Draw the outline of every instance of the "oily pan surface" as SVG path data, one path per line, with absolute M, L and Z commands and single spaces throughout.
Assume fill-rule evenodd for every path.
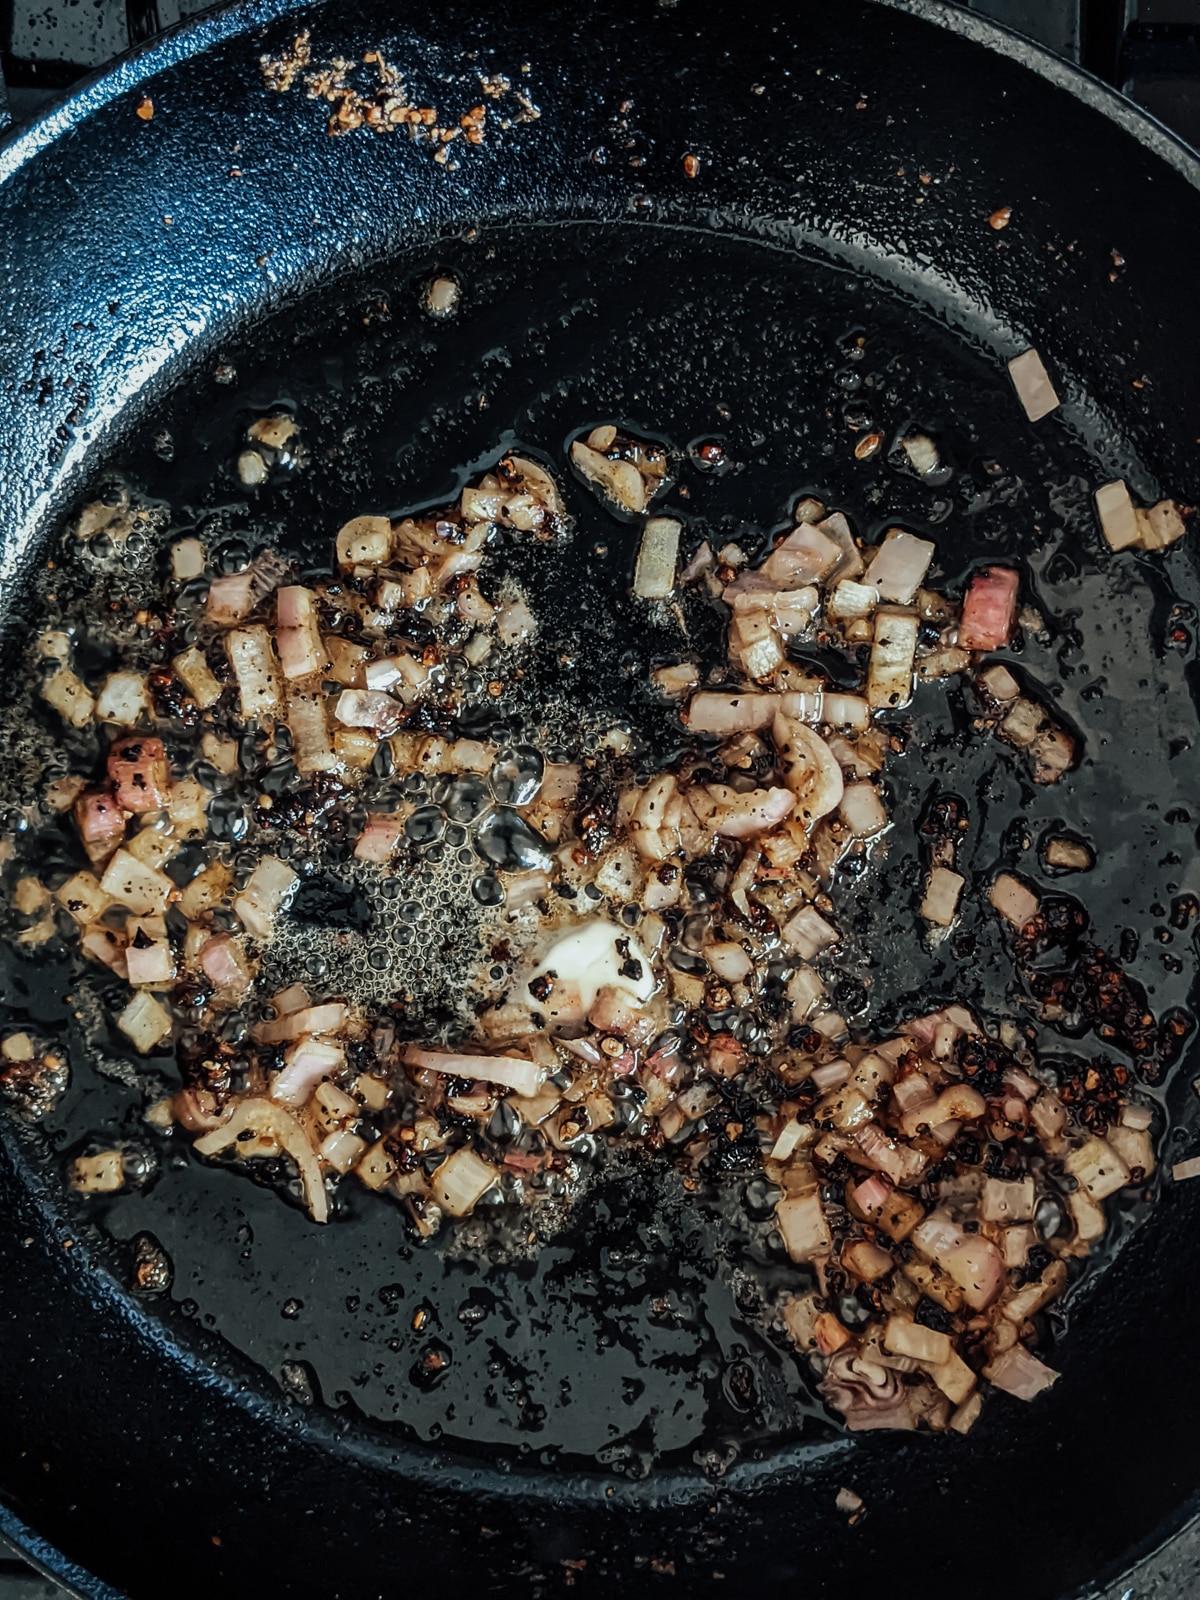
M 112 468 L 173 508 L 173 527 L 325 563 L 334 529 L 359 510 L 397 510 L 453 496 L 461 477 L 515 441 L 554 461 L 578 524 L 572 543 L 511 555 L 542 626 L 529 674 L 498 709 L 508 735 L 569 750 L 582 722 L 628 725 L 648 764 L 670 756 L 678 725 L 645 691 L 648 670 L 687 642 L 627 596 L 635 540 L 564 467 L 565 442 L 577 429 L 612 419 L 667 440 L 682 462 L 669 507 L 755 552 L 804 490 L 845 511 L 864 540 L 897 521 L 938 542 L 932 585 L 952 591 L 981 558 L 1019 559 L 1025 597 L 1048 623 L 1016 659 L 1085 742 L 1083 765 L 1058 789 L 1036 790 L 1004 747 L 975 731 L 957 686 L 925 685 L 896 721 L 910 736 L 885 773 L 894 825 L 885 859 L 833 893 L 844 945 L 829 965 L 827 982 L 854 1025 L 871 1029 L 957 999 L 991 1019 L 1027 1016 L 1003 931 L 977 893 L 951 938 L 931 952 L 918 937 L 916 819 L 935 790 L 963 796 L 972 819 L 965 869 L 972 886 L 1011 866 L 1039 880 L 1034 843 L 1055 822 L 1085 834 L 1098 854 L 1097 870 L 1063 886 L 1085 901 L 1098 944 L 1126 956 L 1157 1014 L 1187 1005 L 1193 972 L 1185 913 L 1195 774 L 1188 674 L 1193 575 L 1185 550 L 1163 564 L 1108 556 L 1091 521 L 1095 467 L 1058 419 L 1027 425 L 1000 362 L 868 283 L 801 259 L 679 232 L 552 228 L 485 231 L 351 284 L 261 328 L 189 382 Z M 493 1461 L 569 1464 L 637 1481 L 656 1463 L 721 1476 L 737 1464 L 838 1436 L 786 1337 L 768 1327 L 770 1306 L 803 1279 L 769 1240 L 770 1210 L 750 1169 L 689 1196 L 665 1163 L 623 1156 L 604 1163 L 572 1202 L 538 1218 L 471 1219 L 423 1246 L 409 1237 L 399 1210 L 354 1190 L 333 1227 L 317 1230 L 270 1191 L 164 1145 L 152 1185 L 67 1214 L 117 1241 L 96 1248 L 128 1280 L 133 1238 L 151 1232 L 174 1262 L 171 1294 L 150 1305 L 185 1340 L 218 1334 L 233 1365 L 268 1375 L 287 1397 Z M 471 940 L 470 890 L 433 869 L 416 874 L 408 922 L 380 903 L 364 936 L 338 942 L 301 925 L 288 930 L 288 951 L 332 992 L 362 979 L 364 947 L 387 949 L 397 981 L 432 992 Z M 138 1095 L 94 1069 L 95 1049 L 63 1008 L 71 975 L 10 961 L 5 993 L 12 1021 L 69 1025 L 74 1085 L 48 1126 L 58 1167 L 92 1135 L 147 1141 Z M 248 498 L 230 473 L 246 421 L 282 403 L 297 410 L 310 461 L 292 480 Z M 852 445 L 865 428 L 931 433 L 954 472 L 933 487 L 878 457 L 856 463 Z M 462 281 L 459 315 L 436 324 L 420 312 L 420 289 L 436 266 Z M 976 1436 L 1036 1427 L 1035 1415 L 995 1396 Z M 1050 1329 L 1082 1319 L 1100 1276 L 1091 1262 Z M 729 468 L 705 473 L 687 447 L 712 438 L 724 444 Z M 1147 1208 L 1123 1201 L 1104 1250 L 1111 1255 Z M 1069 1338 L 1050 1358 L 1087 1387 L 1086 1358 Z M 1096 1054 L 1098 1045 L 1042 1033 L 1043 1054 Z M 721 650 L 718 625 L 693 643 L 712 660 Z M 34 766 L 45 725 L 16 749 Z M 445 1358 L 429 1382 L 428 1351 Z

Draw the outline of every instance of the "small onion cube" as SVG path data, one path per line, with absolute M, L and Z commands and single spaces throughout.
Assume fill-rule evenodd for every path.
M 130 672 L 115 672 L 107 676 L 96 699 L 94 714 L 97 721 L 114 723 L 131 728 L 143 714 L 149 714 L 151 707 L 145 683 L 138 674 Z
M 1119 551 L 1139 543 L 1141 533 L 1138 518 L 1127 485 L 1120 479 L 1101 486 L 1095 493 L 1094 500 L 1104 538 L 1112 550 Z
M 1024 928 L 1037 913 L 1039 905 L 1038 897 L 1026 884 L 1012 874 L 1000 874 L 992 885 L 988 897 L 992 906 L 1006 921 L 1019 930 Z
M 208 709 L 220 699 L 223 689 L 211 671 L 204 653 L 197 646 L 193 646 L 172 659 L 173 669 L 202 710 Z
M 1031 1401 L 1057 1381 L 1059 1375 L 1043 1363 L 1023 1346 L 1019 1344 L 1009 1349 L 985 1371 L 985 1375 L 994 1386 L 1024 1401 Z
M 84 683 L 68 667 L 62 666 L 47 679 L 41 689 L 42 696 L 51 707 L 58 712 L 69 725 L 79 727 L 86 725 L 92 718 L 94 710 L 94 699 Z
M 172 573 L 175 580 L 181 583 L 188 582 L 201 576 L 205 566 L 205 552 L 203 544 L 197 539 L 186 538 L 176 542 L 171 548 Z
M 171 879 L 159 871 L 144 864 L 126 850 L 118 849 L 110 861 L 100 882 L 100 889 L 113 900 L 126 907 L 136 916 L 160 914 L 166 910 L 175 887 Z
M 837 585 L 826 604 L 826 611 L 830 617 L 840 620 L 870 617 L 881 599 L 878 589 L 872 585 L 843 578 Z
M 645 524 L 636 560 L 633 587 L 635 596 L 645 599 L 666 599 L 674 592 L 682 523 L 667 517 L 651 517 Z
M 455 1152 L 435 1170 L 430 1179 L 430 1188 L 437 1203 L 452 1216 L 463 1216 L 469 1213 L 483 1194 L 497 1180 L 498 1172 L 467 1145 Z
M 386 692 L 375 690 L 355 690 L 347 689 L 340 694 L 335 705 L 335 717 L 346 728 L 366 728 L 379 737 L 388 737 L 398 731 L 403 724 L 405 713 L 403 705 Z
M 904 1317 L 893 1315 L 888 1318 L 884 1334 L 884 1347 L 892 1353 L 939 1366 L 947 1363 L 954 1352 L 950 1337 L 946 1334 L 916 1323 Z
M 206 604 L 206 619 L 210 622 L 222 626 L 230 626 L 243 620 L 255 608 L 254 571 L 248 566 L 241 572 L 214 578 L 210 586 Z
M 784 942 L 805 961 L 811 961 L 823 950 L 838 942 L 839 934 L 812 906 L 803 906 L 793 915 L 781 930 Z
M 892 529 L 887 534 L 866 572 L 863 583 L 876 589 L 883 600 L 906 606 L 912 602 L 926 575 L 937 546 L 901 529 Z
M 261 939 L 269 939 L 272 935 L 275 916 L 298 881 L 298 874 L 283 861 L 269 855 L 261 858 L 245 887 L 232 904 L 234 911 L 250 934 Z
M 876 614 L 874 636 L 868 669 L 867 700 L 872 709 L 898 708 L 907 704 L 912 696 L 914 662 L 919 630 L 919 620 L 915 613 L 882 607 Z
M 1177 1182 L 1188 1181 L 1200 1176 L 1200 1157 L 1193 1157 L 1174 1164 L 1172 1168 L 1172 1179 Z
M 839 807 L 840 816 L 852 835 L 857 838 L 869 838 L 884 830 L 888 825 L 889 819 L 876 786 L 866 780 L 846 786 Z
M 1129 1170 L 1115 1149 L 1102 1137 L 1090 1137 L 1082 1146 L 1069 1152 L 1063 1161 L 1066 1171 L 1080 1183 L 1093 1201 L 1100 1202 L 1126 1185 L 1130 1176 Z
M 361 566 L 376 566 L 384 564 L 388 560 L 392 545 L 392 527 L 389 517 L 365 515 L 353 518 L 340 529 L 336 539 L 336 554 L 339 565 L 347 570 Z
M 276 673 L 272 638 L 266 626 L 259 624 L 241 628 L 231 629 L 225 638 L 226 653 L 238 684 L 242 717 L 247 720 L 258 720 L 268 717 L 280 704 L 280 690 Z
M 1187 526 L 1177 504 L 1169 498 L 1145 510 L 1138 509 L 1136 513 L 1139 531 L 1138 545 L 1149 552 L 1167 548 L 1183 537 L 1187 530 Z
M 973 576 L 965 598 L 958 634 L 958 643 L 963 649 L 988 651 L 1002 648 L 1008 644 L 1016 618 L 1020 574 L 1010 568 L 989 566 Z
M 170 1015 L 163 1005 L 150 994 L 143 991 L 136 994 L 116 1018 L 116 1025 L 130 1040 L 138 1051 L 144 1054 L 151 1051 L 172 1033 L 172 1021 Z
M 786 1249 L 793 1262 L 807 1262 L 832 1250 L 832 1237 L 823 1209 L 819 1193 L 814 1190 L 808 1194 L 781 1199 L 775 1206 L 775 1218 Z
M 958 906 L 965 879 L 959 874 L 945 867 L 934 867 L 929 874 L 920 908 L 920 915 L 925 920 L 939 926 L 948 927 L 953 923 L 958 912 Z
M 1032 347 L 1008 361 L 1008 369 L 1015 390 L 1029 420 L 1035 422 L 1059 408 L 1060 401 L 1038 351 Z

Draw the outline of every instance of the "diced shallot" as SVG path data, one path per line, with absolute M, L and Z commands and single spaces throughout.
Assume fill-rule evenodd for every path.
M 368 813 L 365 827 L 356 844 L 354 854 L 356 859 L 383 864 L 389 861 L 397 849 L 403 832 L 404 820 L 400 813 L 376 813 Z
M 633 587 L 635 596 L 645 599 L 666 599 L 673 593 L 682 525 L 671 517 L 653 517 L 648 519 L 644 527 L 636 561 Z
M 283 676 L 289 680 L 306 677 L 324 669 L 328 661 L 319 628 L 314 593 L 307 588 L 292 585 L 280 588 L 277 593 L 277 629 L 276 640 Z
M 397 732 L 404 723 L 405 707 L 389 694 L 378 690 L 344 690 L 338 697 L 335 707 L 335 717 L 344 727 L 368 729 L 378 737 L 385 738 Z
M 912 602 L 923 582 L 936 549 L 935 544 L 899 529 L 892 529 L 888 533 L 867 570 L 863 583 L 876 589 L 883 600 L 906 606 Z
M 245 887 L 233 902 L 233 909 L 248 932 L 259 939 L 268 940 L 273 932 L 275 916 L 288 898 L 298 880 L 298 874 L 284 862 L 267 854 L 260 859 Z
M 284 1068 L 272 1079 L 270 1090 L 271 1098 L 297 1108 L 306 1104 L 322 1079 L 333 1076 L 345 1067 L 345 1051 L 340 1045 L 321 1040 L 306 1038 L 299 1041 L 286 1052 Z
M 125 811 L 140 812 L 160 810 L 167 805 L 170 788 L 170 775 L 163 744 L 161 739 L 134 735 L 117 740 L 110 748 L 107 759 L 107 771 L 116 791 L 117 802 Z
M 1014 569 L 1003 567 L 987 567 L 973 576 L 965 598 L 958 633 L 958 643 L 963 649 L 989 651 L 1002 648 L 1009 643 L 1016 616 L 1020 575 Z
M 511 1056 L 485 1056 L 433 1051 L 410 1045 L 405 1052 L 405 1060 L 412 1066 L 458 1077 L 499 1084 L 513 1089 L 519 1096 L 530 1097 L 538 1092 L 544 1073 L 533 1061 Z
M 1023 1401 L 1031 1401 L 1057 1381 L 1059 1375 L 1042 1362 L 1021 1344 L 1015 1344 L 985 1371 L 985 1375 L 993 1385 Z

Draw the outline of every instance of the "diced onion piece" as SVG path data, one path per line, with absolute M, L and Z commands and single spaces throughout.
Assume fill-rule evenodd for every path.
M 949 1335 L 918 1324 L 904 1317 L 893 1315 L 888 1318 L 884 1333 L 884 1347 L 892 1353 L 939 1366 L 949 1361 L 954 1350 Z
M 192 922 L 225 900 L 232 883 L 232 873 L 224 863 L 213 862 L 194 877 L 183 890 L 179 902 L 179 910 Z
M 253 976 L 252 968 L 240 944 L 231 934 L 220 934 L 207 940 L 199 952 L 199 966 L 215 988 L 235 1000 L 240 1001 L 248 994 Z
M 132 727 L 142 715 L 150 712 L 150 702 L 144 681 L 138 674 L 130 672 L 117 672 L 108 675 L 96 699 L 94 715 L 97 721 L 115 723 L 121 726 Z
M 682 523 L 667 517 L 651 517 L 645 524 L 636 561 L 633 587 L 635 596 L 645 599 L 666 599 L 674 592 Z
M 111 1149 L 88 1156 L 79 1156 L 72 1162 L 69 1177 L 70 1186 L 80 1193 L 115 1193 L 124 1185 L 125 1178 L 122 1154 L 119 1150 Z
M 388 1151 L 384 1140 L 381 1139 L 362 1155 L 355 1169 L 356 1175 L 370 1188 L 377 1191 L 383 1188 L 398 1171 L 395 1161 Z
M 840 765 L 826 742 L 808 726 L 781 713 L 774 720 L 772 730 L 783 778 L 795 797 L 797 817 L 807 831 L 839 805 L 845 789 Z
M 840 543 L 816 526 L 801 523 L 775 547 L 758 570 L 758 576 L 776 589 L 796 589 L 820 582 L 845 560 L 845 553 Z
M 1174 1181 L 1181 1182 L 1200 1177 L 1200 1157 L 1193 1157 L 1174 1164 L 1172 1168 L 1172 1177 Z
M 997 662 L 980 674 L 980 684 L 989 697 L 996 702 L 1003 704 L 1016 699 L 1020 692 L 1019 684 L 1007 667 Z
M 255 603 L 254 571 L 250 566 L 240 572 L 213 578 L 206 601 L 206 617 L 208 621 L 221 626 L 228 626 L 241 621 L 253 610 Z
M 338 764 L 338 758 L 331 740 L 326 719 L 324 698 L 319 691 L 305 691 L 293 686 L 288 689 L 286 704 L 286 721 L 292 737 L 292 758 L 298 771 L 303 774 L 333 770 Z
M 1001 874 L 992 885 L 988 897 L 993 908 L 1014 927 L 1020 930 L 1037 914 L 1039 903 L 1038 897 L 1022 880 L 1010 874 Z
M 403 724 L 405 713 L 403 705 L 387 693 L 377 690 L 344 690 L 339 696 L 335 706 L 335 717 L 347 728 L 366 728 L 379 737 L 387 737 L 397 732 Z
M 399 813 L 369 813 L 364 829 L 357 842 L 354 853 L 356 859 L 383 864 L 390 860 L 398 847 L 404 824 L 404 817 Z
M 933 1365 L 930 1369 L 930 1374 L 937 1386 L 953 1404 L 966 1408 L 963 1402 L 968 1402 L 976 1386 L 976 1375 L 955 1351 L 951 1351 L 946 1361 Z
M 811 1130 L 800 1124 L 794 1116 L 782 1129 L 770 1151 L 770 1159 L 774 1161 L 787 1161 Z
M 283 676 L 288 679 L 302 678 L 324 669 L 327 659 L 319 628 L 315 597 L 312 591 L 301 586 L 292 585 L 279 588 L 276 595 L 277 615 L 277 645 Z
M 125 810 L 139 813 L 164 809 L 168 802 L 170 789 L 170 776 L 163 743 L 155 737 L 127 736 L 114 743 L 107 754 L 107 771 L 116 791 L 117 802 Z
M 682 699 L 698 686 L 700 679 L 699 671 L 695 663 L 683 662 L 678 664 L 657 668 L 651 674 L 651 681 L 659 691 L 668 699 Z
M 900 529 L 892 529 L 887 534 L 865 574 L 864 583 L 876 589 L 883 600 L 906 606 L 911 604 L 923 582 L 936 550 L 936 545 Z
M 874 635 L 868 671 L 867 698 L 872 709 L 898 708 L 907 704 L 912 696 L 914 662 L 919 630 L 919 620 L 915 613 L 881 607 L 876 613 Z
M 203 573 L 205 565 L 205 552 L 203 544 L 196 538 L 184 538 L 171 546 L 172 571 L 175 581 L 183 583 L 198 578 Z
M 775 1206 L 775 1218 L 786 1249 L 792 1260 L 799 1262 L 811 1261 L 814 1257 L 828 1253 L 832 1248 L 832 1237 L 818 1191 L 814 1189 L 808 1194 L 784 1197 Z
M 139 917 L 165 911 L 175 886 L 166 875 L 144 864 L 126 850 L 119 848 L 110 861 L 100 882 L 100 887 L 103 892 Z
M 621 509 L 632 514 L 641 513 L 645 508 L 647 498 L 645 481 L 635 464 L 622 460 L 612 461 L 579 439 L 571 445 L 571 460 L 582 476 L 599 489 L 601 493 Z
M 464 1216 L 470 1212 L 483 1194 L 499 1177 L 498 1171 L 484 1160 L 469 1146 L 464 1146 L 455 1152 L 434 1171 L 430 1178 L 430 1188 L 434 1198 L 443 1209 L 454 1216 Z
M 1167 548 L 1185 535 L 1187 527 L 1179 508 L 1174 501 L 1167 499 L 1145 510 L 1137 510 L 1136 515 L 1139 532 L 1138 545 L 1144 550 L 1155 551 Z
M 959 1434 L 964 1435 L 970 1431 L 981 1414 L 983 1401 L 980 1392 L 976 1389 L 958 1408 L 950 1419 L 949 1428 Z
M 1008 368 L 1015 390 L 1029 420 L 1035 422 L 1059 408 L 1060 401 L 1038 351 L 1034 348 L 1030 348 L 1008 361 Z
M 415 1067 L 464 1078 L 499 1084 L 511 1088 L 519 1095 L 529 1097 L 537 1093 L 544 1075 L 543 1070 L 530 1060 L 511 1056 L 488 1056 L 451 1053 L 428 1050 L 409 1045 L 405 1053 L 406 1062 Z
M 742 793 L 726 785 L 711 784 L 690 792 L 694 810 L 707 801 L 704 820 L 719 836 L 731 838 L 750 838 L 774 828 L 791 816 L 796 807 L 796 800 L 791 790 L 782 788 L 756 789 Z
M 193 646 L 172 659 L 173 669 L 202 710 L 210 708 L 222 696 L 222 686 L 213 675 L 203 652 L 197 646 Z
M 1069 1151 L 1064 1160 L 1065 1170 L 1082 1185 L 1092 1200 L 1099 1202 L 1126 1185 L 1129 1180 L 1129 1170 L 1115 1149 L 1102 1137 L 1090 1137 L 1081 1147 Z
M 1042 855 L 1046 866 L 1065 872 L 1089 872 L 1095 864 L 1095 857 L 1090 847 L 1083 842 L 1059 835 L 1046 840 L 1043 846 Z
M 336 539 L 336 554 L 339 565 L 346 570 L 359 566 L 378 566 L 387 562 L 392 548 L 392 526 L 388 517 L 365 515 L 351 519 L 340 529 Z
M 1131 547 L 1139 542 L 1141 531 L 1136 512 L 1127 485 L 1120 479 L 1104 485 L 1095 492 L 1095 504 L 1104 537 L 1111 549 L 1118 551 Z
M 884 830 L 888 825 L 889 819 L 876 786 L 870 782 L 864 781 L 848 785 L 844 790 L 839 809 L 840 816 L 852 835 L 857 838 L 869 838 Z
M 684 717 L 690 732 L 728 737 L 737 733 L 756 731 L 771 724 L 780 701 L 777 695 L 756 693 L 730 694 L 703 692 L 693 696 Z
M 829 691 L 821 696 L 821 721 L 837 728 L 847 728 L 860 731 L 868 727 L 871 719 L 871 709 L 866 699 L 857 695 Z M 782 697 L 785 708 L 789 698 L 786 694 Z
M 923 919 L 941 927 L 949 927 L 957 917 L 959 899 L 965 883 L 963 876 L 945 867 L 934 867 L 929 874 L 920 908 L 920 914 Z
M 143 991 L 135 995 L 116 1018 L 116 1025 L 130 1040 L 138 1051 L 144 1054 L 151 1051 L 172 1033 L 172 1017 L 161 1003 L 150 994 Z
M 731 941 L 720 941 L 706 947 L 704 954 L 710 968 L 715 975 L 726 983 L 737 983 L 746 981 L 753 967 L 752 958 L 741 945 Z
M 974 574 L 964 599 L 962 615 L 958 631 L 958 643 L 963 649 L 988 651 L 1002 648 L 1009 643 L 1016 616 L 1020 576 L 1014 569 L 1003 567 L 988 567 Z
M 1018 1344 L 1003 1353 L 996 1362 L 986 1369 L 984 1374 L 994 1386 L 1024 1401 L 1031 1401 L 1057 1381 L 1059 1375 L 1043 1363 L 1022 1345 Z
M 132 920 L 127 928 L 126 967 L 128 981 L 135 987 L 166 987 L 175 979 L 175 960 L 166 932 L 165 922 L 160 918 Z
M 802 906 L 781 929 L 783 941 L 805 961 L 811 961 L 823 950 L 838 942 L 839 934 L 812 906 Z
M 872 585 L 860 583 L 844 578 L 837 585 L 826 604 L 826 611 L 830 617 L 840 620 L 869 617 L 879 603 L 881 597 L 878 589 Z
M 997 729 L 999 736 L 1017 748 L 1026 748 L 1032 744 L 1046 724 L 1045 714 L 1041 707 L 1029 699 L 1019 698 L 1013 702 Z
M 258 1043 L 275 1044 L 302 1038 L 306 1036 L 336 1033 L 345 1025 L 348 1009 L 343 1001 L 333 1001 L 314 1006 L 307 1005 L 255 1026 L 252 1034 Z
M 281 699 L 270 632 L 265 625 L 257 624 L 248 627 L 231 629 L 225 638 L 225 648 L 238 685 L 242 716 L 247 720 L 260 720 L 270 716 L 279 706 Z
M 272 1080 L 270 1091 L 271 1098 L 297 1108 L 306 1104 L 323 1078 L 330 1077 L 345 1067 L 345 1051 L 340 1045 L 312 1038 L 302 1038 L 285 1052 L 285 1066 Z
M 331 680 L 348 688 L 363 688 L 365 684 L 365 666 L 369 653 L 366 647 L 335 636 L 323 637 L 323 649 L 330 662 L 326 673 Z
M 1056 726 L 1049 726 L 1041 731 L 1032 742 L 1029 751 L 1033 766 L 1032 775 L 1035 783 L 1046 785 L 1058 782 L 1074 763 L 1076 753 L 1074 741 L 1064 729 Z
M 87 687 L 69 667 L 62 666 L 44 682 L 41 692 L 44 699 L 71 726 L 82 727 L 92 719 L 95 701 Z
M 366 1141 L 357 1135 L 347 1130 L 341 1130 L 328 1135 L 318 1148 L 318 1156 L 340 1173 L 346 1173 L 356 1164 L 368 1148 Z
M 1033 1177 L 1011 1180 L 988 1177 L 984 1181 L 979 1210 L 981 1220 L 1006 1224 L 1021 1223 L 1032 1220 L 1036 1203 L 1035 1184 Z
M 274 918 L 298 881 L 298 874 L 284 862 L 275 857 L 268 855 L 261 858 L 245 887 L 233 902 L 233 909 L 248 932 L 261 939 L 269 939 L 273 932 Z
M 84 928 L 98 920 L 111 902 L 109 897 L 93 874 L 85 870 L 75 874 L 56 891 L 55 897 L 63 908 Z
M 328 1198 L 316 1155 L 304 1131 L 293 1115 L 281 1105 L 262 1097 L 255 1097 L 239 1103 L 228 1121 L 196 1141 L 193 1147 L 199 1155 L 209 1156 L 231 1147 L 236 1151 L 242 1147 L 239 1135 L 249 1132 L 272 1141 L 286 1152 L 296 1164 L 304 1187 L 305 1197 L 314 1221 L 324 1223 L 328 1218 Z
M 537 622 L 523 596 L 504 601 L 497 611 L 497 633 L 501 643 L 507 646 L 513 646 L 533 636 L 537 628 Z

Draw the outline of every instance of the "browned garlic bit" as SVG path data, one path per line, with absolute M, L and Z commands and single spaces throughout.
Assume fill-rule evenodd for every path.
M 569 538 L 572 524 L 555 474 L 530 456 L 506 454 L 447 507 L 397 519 L 367 505 L 333 535 L 334 571 L 307 582 L 274 550 L 219 573 L 195 536 L 171 545 L 172 598 L 150 672 L 123 665 L 96 684 L 83 681 L 69 634 L 48 630 L 36 643 L 45 699 L 71 730 L 99 728 L 102 775 L 54 774 L 44 804 L 72 823 L 77 869 L 46 879 L 20 865 L 9 890 L 27 944 L 70 930 L 87 961 L 105 970 L 114 1026 L 145 1055 L 176 1045 L 182 1088 L 151 1108 L 152 1127 L 175 1121 L 201 1158 L 240 1163 L 287 1157 L 311 1217 L 325 1222 L 344 1178 L 394 1199 L 422 1238 L 488 1199 L 527 1204 L 564 1191 L 612 1139 L 667 1153 L 688 1181 L 756 1164 L 776 1189 L 775 1224 L 800 1289 L 777 1308 L 779 1326 L 816 1365 L 823 1393 L 851 1427 L 970 1429 L 979 1411 L 981 1380 L 1030 1400 L 1056 1376 L 1031 1351 L 1037 1313 L 1064 1291 L 1068 1264 L 1105 1233 L 1104 1200 L 1154 1170 L 1150 1111 L 1122 1091 L 1097 1108 L 1084 1091 L 1060 1094 L 1013 1023 L 993 1033 L 960 1005 L 911 1019 L 880 1040 L 854 1036 L 826 993 L 819 964 L 840 942 L 832 889 L 838 864 L 886 851 L 891 826 L 881 776 L 899 740 L 893 715 L 925 684 L 967 674 L 984 728 L 1029 760 L 1037 783 L 1059 782 L 1075 762 L 1075 741 L 1006 664 L 981 658 L 1011 643 L 1019 620 L 1017 570 L 997 564 L 973 573 L 961 603 L 926 588 L 936 544 L 897 526 L 866 547 L 843 515 L 808 496 L 759 560 L 650 509 L 671 484 L 667 449 L 606 422 L 575 439 L 569 458 L 585 484 L 638 528 L 630 546 L 634 598 L 667 609 L 687 595 L 727 608 L 725 662 L 682 659 L 653 668 L 652 695 L 682 752 L 668 770 L 637 773 L 622 726 L 587 734 L 575 760 L 456 733 L 464 662 L 496 697 L 539 628 L 528 600 L 495 564 L 506 539 L 535 545 Z M 479 859 L 480 947 L 471 1023 L 454 1037 L 420 1032 L 408 996 L 323 992 L 298 971 L 268 983 L 305 872 L 290 864 L 291 843 L 335 834 L 364 883 L 396 890 L 408 859 L 451 827 Z M 948 805 L 924 829 L 927 874 L 912 903 L 926 938 L 944 937 L 972 891 L 955 853 L 968 819 Z M 65 1065 L 23 1033 L 1 1042 L 0 1088 L 30 1115 L 43 1114 L 65 1085 Z M 243 748 L 258 740 L 291 762 L 289 781 L 253 795 L 254 829 L 232 837 L 215 826 L 221 800 L 179 764 L 245 796 Z M 295 419 L 274 414 L 250 426 L 237 470 L 249 487 L 303 461 Z M 1042 902 L 1022 879 L 1004 872 L 985 891 L 1019 945 L 1038 928 Z M 84 1193 L 112 1193 L 130 1182 L 131 1155 L 110 1149 L 78 1156 L 70 1180 Z M 1087 871 L 1089 847 L 1062 832 L 1042 844 L 1048 868 Z M 838 653 L 849 675 L 837 684 L 793 659 L 797 642 Z M 137 518 L 127 499 L 83 512 L 81 540 Z M 914 471 L 939 470 L 932 441 L 914 434 L 901 442 Z M 848 1288 L 871 1308 L 850 1325 L 838 1310 Z M 1159 509 L 1130 515 L 1142 530 L 1175 526 Z M 427 309 L 454 309 L 435 280 Z M 1063 1202 L 1051 1166 L 1077 1180 Z M 1106 532 L 1121 507 L 1102 490 Z

